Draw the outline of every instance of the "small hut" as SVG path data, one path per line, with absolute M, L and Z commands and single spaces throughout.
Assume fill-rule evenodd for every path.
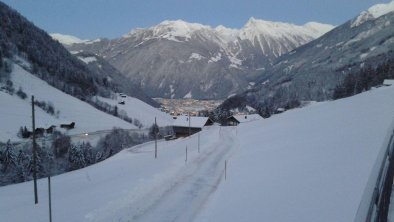
M 248 115 L 234 115 L 228 118 L 227 117 L 226 125 L 231 126 L 235 126 L 241 123 L 249 122 L 254 121 L 261 120 L 263 119 L 260 115 L 256 114 L 252 114 Z
M 192 117 L 186 116 L 177 116 L 173 118 L 175 119 L 175 120 L 173 124 L 173 129 L 175 134 L 177 138 L 182 137 L 188 136 L 198 132 L 201 131 L 204 126 L 208 126 L 213 125 L 214 122 L 209 118 L 207 117 L 198 117 L 190 116 Z

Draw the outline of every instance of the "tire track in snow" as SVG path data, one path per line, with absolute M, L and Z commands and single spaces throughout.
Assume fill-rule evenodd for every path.
M 233 129 L 231 128 L 224 128 L 220 132 L 220 136 L 215 144 L 218 147 L 211 147 L 210 152 L 205 154 L 202 158 L 198 158 L 187 167 L 188 168 L 175 178 L 176 182 L 167 192 L 162 195 L 160 199 L 151 206 L 149 210 L 140 215 L 135 215 L 132 219 L 132 221 L 151 221 L 174 222 L 178 221 L 182 222 L 187 221 L 192 221 L 197 214 L 202 208 L 212 193 L 215 192 L 223 178 L 224 172 L 224 162 L 231 154 L 236 144 Z
M 188 162 L 173 174 L 165 175 L 159 175 L 159 178 L 155 178 L 147 184 L 143 184 L 141 188 L 141 192 L 138 192 L 138 188 L 132 192 L 132 195 L 126 197 L 122 200 L 116 201 L 99 210 L 98 214 L 87 216 L 88 221 L 159 221 L 161 222 L 192 221 L 202 208 L 210 196 L 215 192 L 224 176 L 224 161 L 231 156 L 232 152 L 238 143 L 235 138 L 235 130 L 231 127 L 226 127 L 219 131 L 219 136 L 207 146 L 198 154 Z M 192 151 L 197 153 L 197 150 Z
M 219 140 L 211 147 L 209 152 L 189 163 L 184 170 L 174 178 L 176 182 L 165 193 L 161 195 L 161 198 L 157 201 L 146 211 L 142 214 L 133 216 L 132 221 L 188 221 L 192 221 L 195 216 L 199 212 L 206 202 L 211 194 L 217 189 L 224 174 L 224 160 L 229 157 L 236 144 L 233 128 L 221 128 Z

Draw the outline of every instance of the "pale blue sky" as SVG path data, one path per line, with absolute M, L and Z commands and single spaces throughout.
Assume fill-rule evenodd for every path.
M 50 33 L 54 32 L 73 35 L 85 39 L 93 39 L 100 37 L 116 38 L 137 27 L 149 27 L 159 23 L 164 20 L 171 20 L 180 19 L 190 22 L 196 22 L 214 27 L 221 24 L 231 28 L 241 28 L 249 18 L 253 17 L 266 20 L 288 22 L 301 25 L 310 21 L 314 21 L 338 25 L 352 18 L 362 11 L 377 3 L 387 3 L 391 0 L 137 0 L 10 0 L 1 0 L 18 11 L 38 26 Z

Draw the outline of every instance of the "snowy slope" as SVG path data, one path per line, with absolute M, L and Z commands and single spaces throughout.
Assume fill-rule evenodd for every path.
M 123 151 L 107 160 L 83 169 L 57 176 L 52 178 L 52 197 L 54 221 L 216 221 L 353 221 L 379 153 L 382 149 L 388 132 L 393 125 L 394 87 L 387 87 L 378 89 L 349 98 L 331 102 L 317 103 L 304 108 L 286 112 L 264 120 L 241 124 L 237 127 L 208 127 L 200 133 L 201 152 L 197 152 L 198 135 L 173 141 L 159 141 L 158 159 L 154 159 L 154 143 L 143 144 Z M 39 205 L 33 205 L 32 182 L 0 187 L 0 214 L 5 221 L 29 221 L 32 217 L 37 221 L 47 221 L 47 196 L 46 179 L 39 180 Z M 227 180 L 224 181 L 224 160 L 229 160 L 228 165 Z M 188 157 L 186 161 L 186 145 L 188 149 Z
M 1 103 L 0 114 L 0 141 L 4 142 L 9 139 L 14 140 L 18 139 L 16 134 L 21 126 L 26 126 L 30 128 L 32 123 L 31 116 L 31 107 L 30 103 L 16 97 L 0 91 L 0 99 Z M 53 116 L 49 115 L 41 109 L 37 109 L 35 115 L 36 113 L 36 126 L 50 126 L 50 124 L 58 125 L 61 121 Z
M 51 102 L 56 110 L 60 111 L 58 119 L 50 115 L 37 107 L 36 127 L 48 127 L 52 125 L 58 125 L 64 123 L 76 122 L 76 127 L 69 133 L 76 134 L 86 132 L 92 132 L 100 130 L 107 130 L 116 127 L 127 129 L 132 129 L 137 127 L 120 119 L 100 111 L 88 104 L 76 98 L 66 94 L 59 90 L 52 87 L 42 80 L 29 73 L 18 65 L 14 65 L 11 77 L 16 89 L 20 87 L 28 96 L 28 100 L 23 100 L 16 96 L 11 96 L 1 92 L 0 93 L 2 103 L 9 104 L 0 109 L 0 117 L 6 124 L 0 124 L 0 141 L 5 141 L 8 139 L 17 139 L 16 134 L 20 126 L 26 126 L 31 129 L 31 107 L 29 98 L 33 95 L 37 101 Z
M 381 150 L 387 148 L 386 139 L 393 131 L 394 87 L 376 90 L 346 99 L 330 102 L 314 104 L 308 107 L 287 112 L 259 122 L 252 122 L 247 125 L 241 124 L 239 130 L 240 150 L 230 162 L 228 179 L 206 208 L 199 221 L 328 221 L 345 222 L 354 221 L 358 208 L 363 196 L 371 173 L 375 171 L 374 164 Z
M 166 126 L 171 125 L 173 121 L 172 117 L 168 114 L 163 112 L 158 109 L 154 108 L 138 99 L 128 96 L 125 98 L 119 97 L 121 96 L 116 96 L 116 99 L 112 99 L 100 97 L 97 97 L 99 100 L 111 105 L 113 106 L 117 105 L 119 112 L 123 111 L 127 113 L 127 115 L 134 118 L 139 120 L 143 125 L 145 127 L 150 127 L 154 122 L 155 117 L 159 126 Z M 125 104 L 123 106 L 117 103 L 124 100 Z

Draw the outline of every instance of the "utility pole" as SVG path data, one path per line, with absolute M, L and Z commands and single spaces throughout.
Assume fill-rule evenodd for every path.
M 156 132 L 157 123 L 156 122 L 156 116 L 155 118 L 155 124 L 154 128 L 155 140 L 155 160 L 157 157 L 157 136 L 158 132 Z
M 33 172 L 34 186 L 34 190 L 35 204 L 38 204 L 38 200 L 37 185 L 37 177 L 36 173 L 37 167 L 36 169 L 37 161 L 36 145 L 35 124 L 35 111 L 34 96 L 32 96 L 32 128 L 33 150 L 32 149 L 33 155 Z

